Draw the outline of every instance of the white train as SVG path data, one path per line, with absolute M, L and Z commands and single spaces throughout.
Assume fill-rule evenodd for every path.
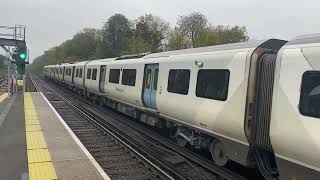
M 289 42 L 275 39 L 206 47 L 150 54 L 138 58 L 128 56 L 124 58 L 95 60 L 76 63 L 44 66 L 44 76 L 65 85 L 73 90 L 102 104 L 109 106 L 148 124 L 162 128 L 170 128 L 172 137 L 177 139 L 178 144 L 182 146 L 189 145 L 199 148 L 207 148 L 211 153 L 214 162 L 222 167 L 229 161 L 234 161 L 248 167 L 258 167 L 266 179 L 285 179 L 296 180 L 301 179 L 320 180 L 320 34 L 299 37 Z

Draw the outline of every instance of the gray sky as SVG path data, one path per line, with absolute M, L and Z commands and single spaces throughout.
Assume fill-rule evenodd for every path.
M 112 15 L 116 13 L 122 13 L 131 20 L 147 13 L 151 13 L 158 16 L 170 22 L 171 26 L 175 25 L 178 15 L 182 15 L 197 11 L 203 13 L 213 25 L 243 25 L 247 27 L 250 37 L 257 39 L 274 38 L 289 39 L 301 34 L 316 33 L 320 33 L 320 25 L 319 21 L 320 13 L 320 0 L 270 0 L 266 1 L 258 0 L 225 0 L 221 1 L 213 0 L 1 0 L 0 5 L 0 25 L 26 24 L 27 28 L 27 44 L 30 51 L 30 58 L 32 59 L 42 54 L 46 49 L 58 45 L 67 39 L 71 39 L 73 35 L 84 27 L 101 28 L 103 23 Z

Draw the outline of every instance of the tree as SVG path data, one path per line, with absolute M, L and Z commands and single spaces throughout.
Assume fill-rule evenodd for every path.
M 199 47 L 206 46 L 223 44 L 247 41 L 249 38 L 247 34 L 247 31 L 245 27 L 236 26 L 230 27 L 232 26 L 224 26 L 220 25 L 218 26 L 211 26 L 204 28 L 200 30 L 198 38 L 195 41 L 196 46 Z
M 129 21 L 124 15 L 120 14 L 116 14 L 112 16 L 111 16 L 108 20 L 104 25 L 102 29 L 102 38 L 106 48 L 105 55 L 107 57 L 114 57 L 122 55 L 126 50 L 127 48 L 131 33 L 130 23 Z
M 137 44 L 137 40 L 141 41 L 148 47 L 150 52 L 157 52 L 160 50 L 163 40 L 168 36 L 169 28 L 169 23 L 163 20 L 159 17 L 158 16 L 154 16 L 151 14 L 147 14 L 144 16 L 140 16 L 135 22 L 134 36 L 135 36 L 133 39 L 135 44 L 136 42 Z
M 196 47 L 196 43 L 195 42 L 198 37 L 200 31 L 207 26 L 207 18 L 203 14 L 196 12 L 194 12 L 190 14 L 185 16 L 180 16 L 177 23 L 177 29 L 183 34 L 187 37 L 190 45 L 190 47 Z
M 188 48 L 189 45 L 188 40 L 179 30 L 175 29 L 170 33 L 167 46 L 168 48 L 168 50 L 175 50 L 184 49 Z
M 78 58 L 80 60 L 85 60 L 95 58 L 95 56 L 97 45 L 100 40 L 99 36 L 100 32 L 99 30 L 90 28 L 86 28 L 75 34 L 72 40 L 66 41 L 66 42 L 62 44 L 63 50 L 66 56 L 74 56 Z M 58 50 L 57 50 L 57 52 L 62 52 Z

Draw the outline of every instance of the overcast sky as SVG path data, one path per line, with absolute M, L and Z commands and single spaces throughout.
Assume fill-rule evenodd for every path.
M 11 26 L 17 24 L 23 24 L 27 26 L 27 44 L 30 51 L 30 58 L 32 59 L 40 55 L 49 48 L 60 44 L 67 39 L 70 39 L 78 31 L 86 27 L 101 28 L 104 22 L 111 16 L 116 13 L 122 13 L 131 20 L 147 13 L 151 13 L 158 16 L 170 22 L 171 26 L 175 25 L 178 16 L 197 11 L 206 15 L 210 23 L 214 25 L 242 25 L 247 27 L 250 37 L 257 39 L 274 38 L 289 39 L 301 34 L 320 33 L 320 0 L 270 0 L 266 1 L 258 0 L 225 0 L 221 1 L 215 0 L 1 0 L 0 5 L 0 25 L 6 25 Z

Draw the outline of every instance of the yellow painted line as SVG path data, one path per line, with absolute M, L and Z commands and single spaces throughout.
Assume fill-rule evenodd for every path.
M 27 125 L 40 125 L 40 124 L 39 120 L 26 120 L 25 123 Z
M 43 162 L 39 163 L 29 163 L 29 180 L 56 180 L 57 178 L 54 167 L 53 166 L 52 162 Z
M 26 116 L 25 114 L 25 120 L 38 120 L 38 116 Z
M 29 180 L 56 180 L 57 178 L 55 170 L 45 140 L 38 117 L 36 109 L 33 103 L 31 94 L 25 91 L 24 96 L 24 106 L 25 118 L 26 136 L 27 148 L 28 160 L 29 176 Z
M 51 162 L 51 159 L 48 149 L 32 149 L 34 150 L 29 150 L 27 151 L 28 157 L 28 162 L 31 163 L 36 163 L 47 162 Z
M 0 103 L 5 100 L 8 96 L 9 95 L 6 91 L 6 93 L 3 93 L 0 97 Z
M 41 131 L 42 130 L 40 124 L 27 124 L 26 122 L 26 131 L 28 132 L 37 131 Z
M 26 134 L 27 146 L 28 151 L 30 149 L 42 149 L 47 148 L 47 147 L 44 137 L 42 133 L 42 131 L 36 131 L 28 132 L 27 130 Z

